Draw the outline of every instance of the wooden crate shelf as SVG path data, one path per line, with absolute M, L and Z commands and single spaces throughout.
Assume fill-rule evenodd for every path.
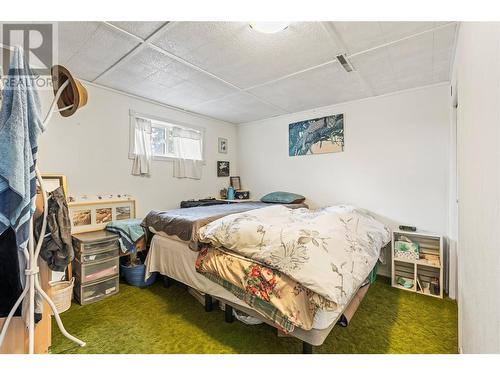
M 392 257 L 392 269 L 391 274 L 392 286 L 401 289 L 408 291 L 439 298 L 443 298 L 444 292 L 444 271 L 443 266 L 444 262 L 443 253 L 443 235 L 421 232 L 393 231 L 392 236 L 391 259 Z M 403 237 L 407 237 L 410 241 L 420 244 L 420 259 L 408 259 L 395 256 L 395 242 Z M 406 288 L 397 283 L 398 276 L 413 281 L 413 286 L 410 288 Z M 431 293 L 430 288 L 430 284 L 431 280 L 438 280 L 439 291 L 436 293 Z M 426 256 L 438 260 L 438 262 L 433 263 L 426 259 L 422 259 Z

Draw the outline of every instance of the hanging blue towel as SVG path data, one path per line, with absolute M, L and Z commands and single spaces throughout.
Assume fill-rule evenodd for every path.
M 10 227 L 15 233 L 17 249 L 21 250 L 26 247 L 29 236 L 29 221 L 35 209 L 36 182 L 35 169 L 38 142 L 38 137 L 44 130 L 40 115 L 41 107 L 35 81 L 35 77 L 25 59 L 23 49 L 17 46 L 13 53 L 7 79 L 5 83 L 2 106 L 0 110 L 0 234 Z

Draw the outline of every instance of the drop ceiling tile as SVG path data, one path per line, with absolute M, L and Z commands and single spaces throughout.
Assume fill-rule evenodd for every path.
M 167 104 L 184 108 L 238 92 L 237 90 L 222 82 L 175 60 L 150 47 L 145 46 L 98 79 L 98 83 Z
M 449 72 L 455 36 L 456 24 L 450 24 L 450 26 L 446 27 L 408 39 L 387 47 L 391 58 L 393 68 L 397 78 L 400 89 L 412 88 L 445 81 L 449 79 Z
M 427 33 L 420 36 L 412 38 L 387 47 L 391 57 L 392 65 L 400 88 L 403 89 L 426 85 L 433 83 L 433 33 Z
M 250 90 L 255 95 L 271 103 L 287 110 L 293 112 L 319 107 L 366 97 L 370 95 L 358 78 L 356 72 L 348 73 L 337 63 L 333 63 L 292 77 Z
M 375 95 L 379 95 L 399 90 L 397 79 L 393 69 L 391 59 L 387 48 L 384 47 L 350 58 L 351 63 L 354 67 L 365 80 L 373 90 Z
M 181 82 L 168 90 L 168 92 L 164 99 L 168 104 L 181 107 L 187 109 L 198 104 L 219 98 L 239 91 L 223 83 L 201 73 L 196 73 L 195 75 Z
M 69 59 L 78 52 L 96 31 L 100 27 L 100 22 L 57 22 L 58 44 L 58 63 L 65 65 Z
M 73 23 L 63 23 L 59 28 L 59 49 L 64 60 L 59 60 L 79 77 L 86 80 L 92 81 L 107 69 L 138 45 L 137 41 L 131 37 L 119 31 L 101 23 L 96 26 L 94 22 L 87 25 L 77 25 Z M 68 50 L 72 52 L 63 52 Z
M 285 112 L 271 106 L 262 102 L 250 94 L 241 92 L 234 95 L 228 96 L 212 102 L 207 102 L 192 108 L 193 111 L 212 117 L 235 123 L 243 123 L 285 114 Z
M 457 25 L 456 24 L 445 28 L 434 31 L 434 47 L 433 51 L 434 77 L 435 81 L 446 81 L 450 79 L 450 72 L 454 49 Z
M 166 22 L 162 21 L 152 21 L 146 22 L 128 21 L 124 22 L 116 21 L 110 22 L 110 23 L 130 33 L 143 39 L 145 39 L 148 37 L 161 27 Z
M 346 53 L 351 54 L 365 50 L 381 44 L 385 43 L 384 36 L 380 27 L 379 22 L 329 22 L 333 26 L 346 46 L 348 50 Z
M 238 22 L 176 22 L 153 40 L 154 44 L 204 69 L 241 88 L 245 88 L 272 80 L 325 62 L 335 58 L 338 48 L 320 23 L 316 22 L 302 22 L 292 23 L 288 28 L 281 32 L 273 34 L 260 33 L 250 28 L 248 23 Z
M 171 63 L 171 59 L 167 58 L 162 54 L 153 49 L 148 47 L 145 47 L 132 54 L 110 70 L 96 80 L 97 83 L 112 87 L 116 89 L 126 89 L 129 85 L 134 87 L 146 81 L 149 77 L 160 69 L 165 68 Z

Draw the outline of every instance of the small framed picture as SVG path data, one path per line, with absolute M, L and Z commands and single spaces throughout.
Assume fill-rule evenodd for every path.
M 230 186 L 234 187 L 235 190 L 241 190 L 241 184 L 240 177 L 238 176 L 233 176 L 231 177 L 230 178 Z
M 55 190 L 59 187 L 62 187 L 65 195 L 67 198 L 67 190 L 66 177 L 65 175 L 55 174 L 46 174 L 42 173 L 42 179 L 44 187 L 46 192 L 49 193 Z
M 229 177 L 230 173 L 230 165 L 229 161 L 217 161 L 217 176 L 220 177 Z
M 228 150 L 228 140 L 224 138 L 220 138 L 219 136 L 218 141 L 218 152 L 221 153 L 227 154 Z

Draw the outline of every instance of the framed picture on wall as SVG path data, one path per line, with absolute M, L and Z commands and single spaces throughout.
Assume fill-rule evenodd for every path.
M 228 150 L 228 140 L 224 138 L 218 138 L 218 152 L 221 153 L 227 154 Z
M 319 154 L 340 152 L 344 152 L 344 114 L 337 114 L 329 116 L 307 120 L 289 124 L 289 156 L 295 156 Z
M 229 161 L 217 161 L 217 176 L 220 177 L 229 177 L 230 173 L 230 165 Z

